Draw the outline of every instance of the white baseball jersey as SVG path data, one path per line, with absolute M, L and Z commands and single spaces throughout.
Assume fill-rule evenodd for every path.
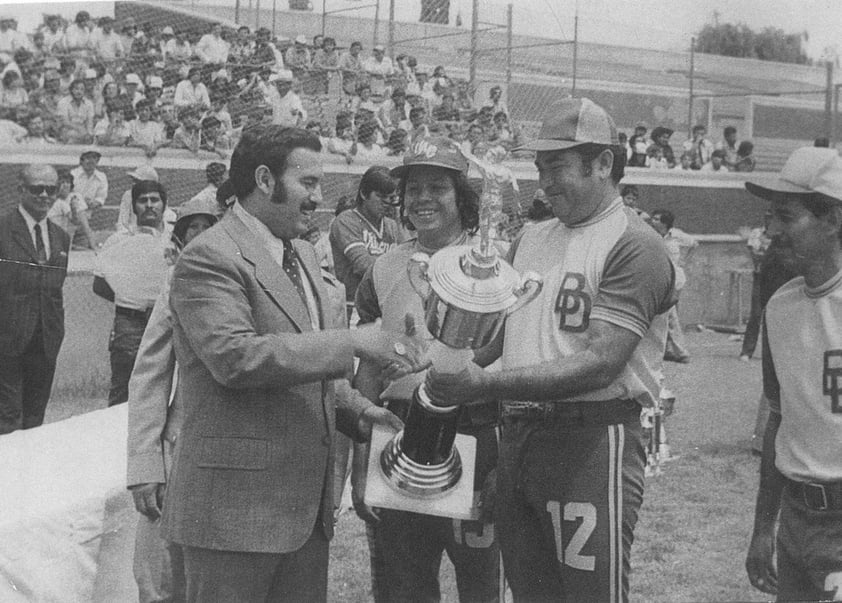
M 770 402 L 770 410 L 781 415 L 781 422 L 775 443 L 776 465 L 782 474 L 793 480 L 826 482 L 842 480 L 842 271 L 827 282 L 814 289 L 806 286 L 803 277 L 793 279 L 779 289 L 768 302 L 765 315 L 769 353 L 764 354 L 764 391 Z
M 649 328 L 654 317 L 667 311 L 673 302 L 674 271 L 660 236 L 634 213 L 625 209 L 620 197 L 606 209 L 586 222 L 569 227 L 556 219 L 526 226 L 509 255 L 517 272 L 537 271 L 544 279 L 543 289 L 537 298 L 507 318 L 502 359 L 504 369 L 529 366 L 570 356 L 586 347 L 589 327 L 592 320 L 602 320 L 631 331 L 642 339 L 653 338 L 652 345 L 639 345 L 622 372 L 608 387 L 576 396 L 575 400 L 600 401 L 618 398 L 636 398 L 643 406 L 650 406 L 660 393 L 655 370 L 658 360 L 652 350 L 664 351 Z

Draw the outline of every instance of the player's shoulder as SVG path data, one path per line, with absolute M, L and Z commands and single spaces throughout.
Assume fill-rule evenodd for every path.
M 803 276 L 797 276 L 784 284 L 776 290 L 767 303 L 767 308 L 769 312 L 775 311 L 782 308 L 786 308 L 793 303 L 804 297 L 805 283 Z

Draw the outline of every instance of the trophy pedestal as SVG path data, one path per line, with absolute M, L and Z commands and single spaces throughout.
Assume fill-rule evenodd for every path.
M 478 519 L 479 512 L 475 505 L 473 488 L 475 471 L 476 445 L 476 437 L 456 433 L 453 452 L 457 452 L 461 463 L 461 475 L 453 485 L 442 491 L 436 491 L 429 494 L 414 494 L 410 491 L 401 489 L 395 484 L 394 477 L 391 478 L 384 473 L 381 463 L 383 451 L 393 446 L 394 432 L 375 424 L 372 430 L 368 463 L 366 488 L 364 500 L 367 505 L 464 520 Z M 435 473 L 435 468 L 421 465 L 416 468 L 421 473 L 429 470 Z M 425 480 L 425 475 L 419 475 L 418 480 Z M 436 480 L 438 476 L 432 474 L 431 479 Z

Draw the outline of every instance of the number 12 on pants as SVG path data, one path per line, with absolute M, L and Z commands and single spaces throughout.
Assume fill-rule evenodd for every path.
M 559 562 L 575 569 L 592 572 L 595 568 L 595 555 L 582 555 L 581 552 L 596 527 L 597 519 L 596 507 L 592 503 L 569 502 L 564 505 L 563 516 L 560 502 L 549 500 L 547 504 L 547 510 L 550 514 L 554 530 L 557 558 Z M 566 547 L 564 543 L 562 522 L 574 522 L 578 525 L 567 541 Z

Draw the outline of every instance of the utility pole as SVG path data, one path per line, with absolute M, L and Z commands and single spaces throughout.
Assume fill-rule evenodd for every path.
M 472 9 L 471 42 L 469 65 L 469 84 L 472 96 L 476 91 L 476 72 L 478 37 L 479 0 L 473 0 Z
M 380 0 L 376 0 L 375 5 L 374 27 L 373 34 L 373 38 L 372 47 L 378 44 L 378 34 L 379 16 Z
M 235 3 L 235 17 L 234 21 L 239 25 L 240 2 L 240 1 L 241 0 L 236 0 Z
M 390 0 L 389 9 L 389 16 L 388 39 L 388 54 L 390 58 L 394 59 L 394 51 L 395 17 L 395 0 Z
M 326 8 L 326 0 L 323 0 L 322 11 L 322 12 L 321 34 L 323 38 L 325 36 L 326 26 L 326 19 L 327 15 Z
M 834 64 L 829 59 L 826 63 L 826 75 L 825 108 L 825 134 L 829 140 L 833 139 L 835 134 L 833 126 L 833 108 L 834 86 Z
M 260 11 L 261 9 L 260 4 L 260 0 L 256 0 L 255 24 L 255 30 L 259 28 L 260 26 Z
M 506 80 L 506 93 L 508 97 L 512 76 L 512 55 L 513 33 L 513 4 L 509 3 L 507 7 L 507 57 Z
M 690 56 L 689 83 L 688 115 L 688 139 L 692 138 L 693 119 L 694 99 L 694 57 L 695 37 L 691 37 Z
M 578 44 L 578 30 L 579 8 L 579 4 L 577 0 L 574 19 L 574 34 L 573 49 L 572 82 L 572 86 L 571 95 L 575 97 L 577 80 L 577 66 Z

